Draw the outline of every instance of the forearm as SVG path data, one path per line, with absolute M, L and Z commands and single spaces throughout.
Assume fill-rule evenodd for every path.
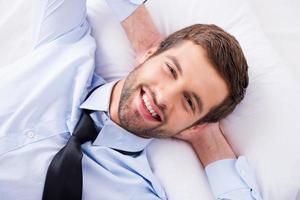
M 222 133 L 218 123 L 213 123 L 211 124 L 205 124 L 197 125 L 181 133 L 176 137 L 189 142 L 194 149 L 200 161 L 204 167 L 207 175 L 208 181 L 211 187 L 212 192 L 216 199 L 245 200 L 260 200 L 258 189 L 255 179 L 255 175 L 250 168 L 245 157 L 241 156 L 237 159 L 236 156 L 231 147 Z
M 230 145 L 227 141 L 219 127 L 220 126 L 212 126 L 208 132 L 205 132 L 199 135 L 198 139 L 191 141 L 191 143 L 199 159 L 205 168 L 209 183 L 211 187 L 213 193 L 216 199 L 229 199 L 234 200 L 238 199 L 249 200 L 256 200 L 261 199 L 257 190 L 257 186 L 253 184 L 248 182 L 249 178 L 254 180 L 255 176 L 249 168 L 247 161 L 245 157 L 241 157 L 237 158 Z M 244 171 L 244 175 L 240 174 L 241 171 Z
M 204 167 L 213 162 L 224 159 L 232 159 L 236 158 L 236 157 L 232 149 L 219 129 L 219 127 L 214 127 L 211 129 L 211 133 L 207 134 L 207 133 L 200 134 L 198 139 L 191 142 L 191 144 L 195 151 L 199 159 Z
M 132 14 L 121 23 L 133 48 L 135 52 L 138 56 L 143 54 L 149 49 L 159 44 L 162 39 L 162 37 L 155 26 L 147 10 L 144 5 L 140 5 Z
M 152 20 L 150 15 L 147 10 L 143 4 L 144 0 L 105 0 L 121 24 L 124 29 L 127 36 L 135 52 L 137 57 L 141 56 L 149 49 L 159 44 L 163 37 L 161 35 L 156 28 Z
M 143 56 L 146 51 L 152 47 L 154 47 L 159 44 L 163 37 L 161 35 L 156 28 L 152 20 L 150 15 L 147 10 L 143 4 L 144 0 L 105 0 L 123 27 L 137 57 Z

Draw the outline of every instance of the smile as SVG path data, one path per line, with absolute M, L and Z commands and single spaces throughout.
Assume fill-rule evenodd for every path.
M 150 92 L 149 91 L 145 91 L 146 89 L 145 90 L 141 89 L 140 100 L 141 98 L 140 105 L 140 111 L 143 117 L 148 120 L 151 121 L 161 122 L 162 120 L 159 108 L 156 106 L 153 100 Z
M 154 110 L 150 104 L 149 100 L 145 93 L 144 94 L 142 97 L 143 100 L 146 107 L 153 117 L 157 117 L 158 115 Z

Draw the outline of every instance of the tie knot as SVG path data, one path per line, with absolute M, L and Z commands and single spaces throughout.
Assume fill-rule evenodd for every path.
M 88 111 L 83 110 L 83 112 L 74 130 L 73 134 L 80 143 L 81 144 L 82 144 L 88 141 L 93 140 L 91 141 L 95 140 L 98 134 L 97 130 L 94 124 L 93 120 L 87 112 Z

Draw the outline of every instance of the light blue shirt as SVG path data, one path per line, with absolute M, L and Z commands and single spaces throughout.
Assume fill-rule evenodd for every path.
M 83 155 L 83 199 L 120 200 L 133 199 L 167 199 L 165 192 L 152 172 L 147 157 L 145 149 L 151 140 L 138 137 L 120 127 L 111 120 L 108 113 L 111 91 L 115 82 L 106 84 L 95 90 L 89 98 L 85 100 L 88 93 L 96 86 L 106 82 L 94 73 L 95 42 L 90 33 L 90 26 L 86 19 L 85 0 L 36 0 L 37 8 L 33 50 L 26 56 L 10 65 L 0 68 L 0 91 L 1 95 L 0 114 L 0 200 L 36 200 L 41 199 L 46 173 L 53 156 L 64 146 L 78 121 L 82 108 L 96 110 L 92 116 L 99 129 L 99 135 L 93 143 L 89 142 L 82 145 Z M 207 166 L 206 170 L 211 187 L 216 199 L 260 199 L 254 177 L 244 157 L 240 157 L 237 161 L 232 159 L 218 161 Z M 142 1 L 134 0 L 107 0 L 109 5 L 119 20 L 123 20 L 133 12 Z M 113 149 L 128 151 L 142 151 L 140 155 L 132 156 L 122 154 Z

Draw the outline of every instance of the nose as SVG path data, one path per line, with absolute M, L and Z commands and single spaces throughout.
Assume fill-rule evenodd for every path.
M 163 84 L 155 89 L 157 103 L 160 108 L 164 110 L 170 110 L 174 109 L 175 106 L 178 105 L 177 103 L 180 98 L 180 96 L 181 90 L 179 85 L 175 84 Z

